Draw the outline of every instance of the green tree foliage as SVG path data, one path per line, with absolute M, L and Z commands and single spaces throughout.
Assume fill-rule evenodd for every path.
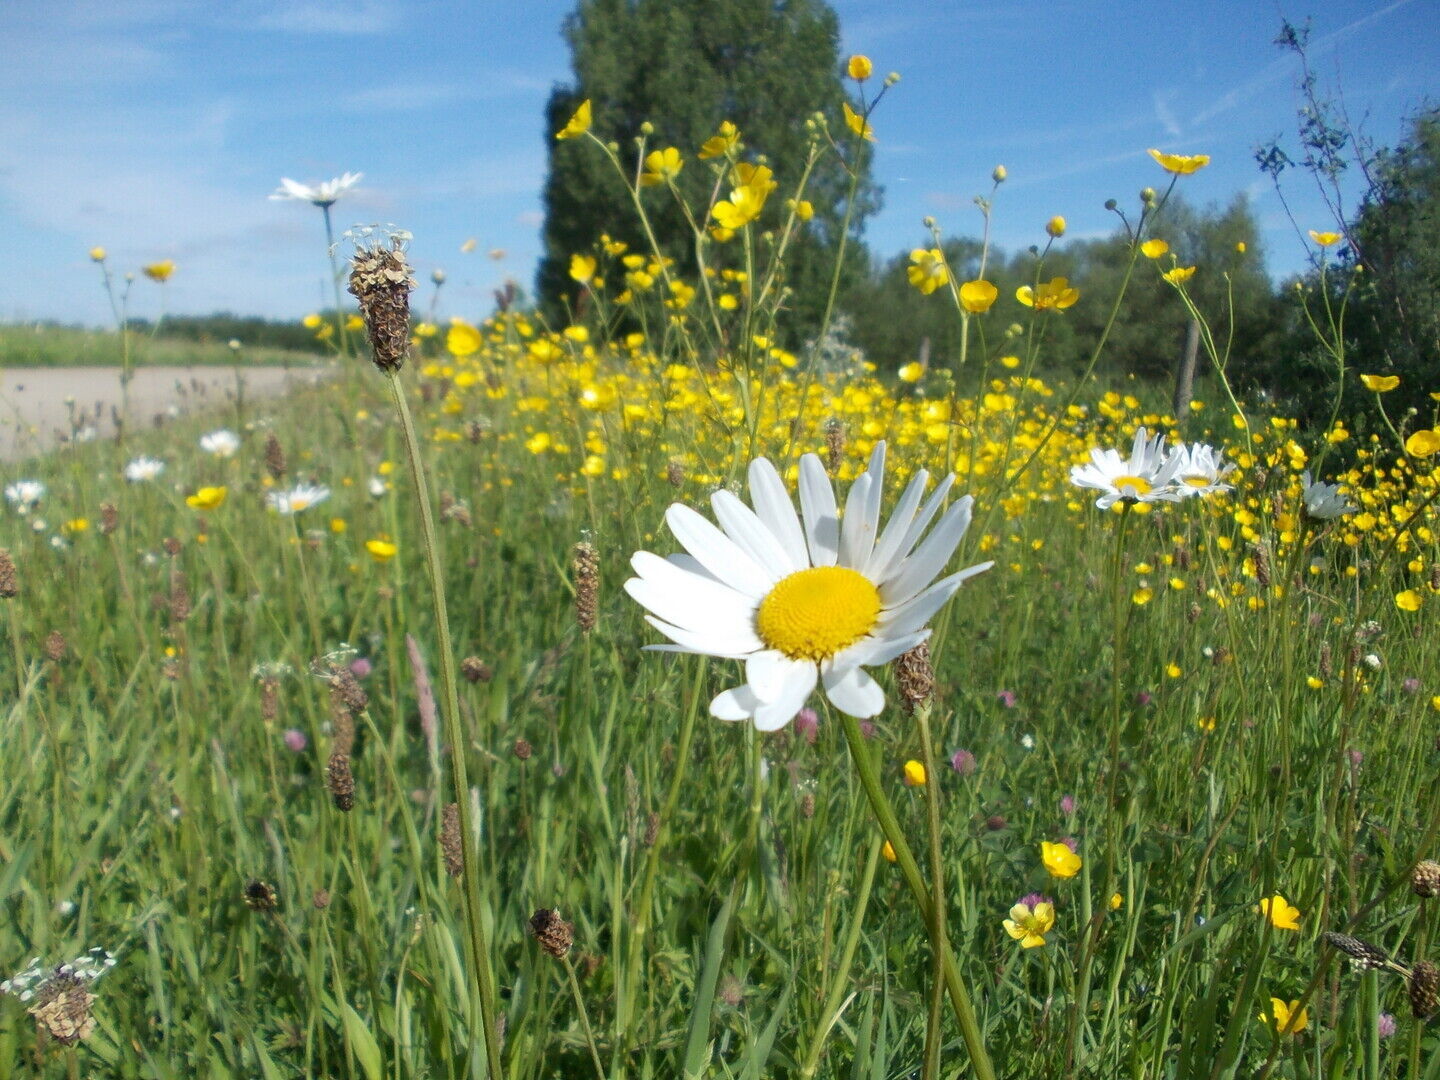
M 837 17 L 823 0 L 581 0 L 564 24 L 575 76 L 573 85 L 555 87 L 547 107 L 544 135 L 551 157 L 545 191 L 544 255 L 536 278 L 542 308 L 555 317 L 577 293 L 568 271 L 570 255 L 591 250 L 603 231 L 640 251 L 648 248 L 625 185 L 589 140 L 556 141 L 553 137 L 585 99 L 592 101 L 594 134 L 619 146 L 621 160 L 635 167 L 635 141 L 645 123 L 653 125 L 649 148 L 678 147 L 686 161 L 676 183 L 698 218 L 717 195 L 714 172 L 694 154 L 724 119 L 738 125 L 749 161 L 764 156 L 780 185 L 758 222 L 762 228 L 776 225 L 804 167 L 809 145 L 805 118 L 822 111 L 837 138 L 844 134 Z M 849 177 L 832 154 L 813 171 L 805 193 L 816 213 L 786 256 L 796 340 L 813 333 L 824 307 L 843 221 Z M 643 196 L 662 251 L 689 271 L 693 266 L 692 232 L 669 192 L 661 186 L 645 189 Z M 878 209 L 879 195 L 865 163 L 850 232 L 856 241 L 868 215 Z M 864 253 L 852 242 L 847 278 L 864 273 Z
M 1350 260 L 1362 263 L 1364 268 L 1353 302 L 1353 362 L 1366 371 L 1401 374 L 1401 387 L 1387 398 L 1386 405 L 1413 406 L 1429 414 L 1428 392 L 1440 388 L 1440 108 L 1431 108 L 1412 118 L 1405 140 L 1396 149 L 1379 152 L 1372 171 L 1373 183 L 1352 224 Z

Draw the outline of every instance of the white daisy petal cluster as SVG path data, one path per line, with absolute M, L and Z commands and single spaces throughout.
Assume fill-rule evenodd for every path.
M 272 200 L 289 200 L 309 202 L 318 207 L 327 207 L 334 204 L 339 197 L 359 182 L 364 174 L 347 172 L 341 176 L 315 185 L 301 184 L 283 176 L 280 181 L 281 187 L 268 197 Z
M 9 484 L 4 490 L 5 499 L 14 506 L 19 513 L 26 514 L 37 505 L 45 495 L 46 487 L 41 481 L 23 480 Z
M 291 489 L 272 492 L 267 495 L 266 501 L 268 506 L 282 515 L 295 514 L 314 506 L 328 498 L 331 490 L 327 487 L 300 484 Z
M 133 460 L 127 464 L 124 470 L 124 478 L 131 483 L 139 483 L 153 480 L 159 477 L 165 468 L 165 463 L 161 460 L 143 456 Z
M 1071 484 L 1100 491 L 1096 506 L 1104 510 L 1121 501 L 1133 503 L 1176 502 L 1188 498 L 1230 490 L 1233 485 L 1223 482 L 1236 466 L 1223 462 L 1222 451 L 1203 443 L 1174 445 L 1167 453 L 1163 434 L 1150 435 L 1143 426 L 1136 430 L 1129 458 L 1122 458 L 1116 449 L 1091 448 L 1089 462 L 1071 467 Z
M 718 526 L 687 506 L 675 503 L 666 512 L 667 525 L 686 551 L 663 558 L 643 550 L 631 558 L 637 576 L 624 584 L 628 593 L 647 610 L 647 621 L 675 643 L 648 648 L 744 660 L 746 682 L 715 697 L 709 708 L 721 720 L 752 721 L 761 732 L 781 729 L 803 706 L 819 682 L 834 707 L 860 719 L 878 714 L 884 706 L 884 691 L 862 668 L 887 663 L 928 638 L 927 622 L 968 578 L 994 565 L 987 561 L 937 581 L 970 523 L 972 499 L 968 496 L 944 507 L 955 477 L 949 476 L 924 500 L 928 474 L 919 470 L 899 498 L 884 530 L 880 528 L 885 446 L 878 442 L 868 467 L 851 486 L 842 512 L 819 457 L 809 453 L 799 461 L 799 515 L 775 467 L 766 459 L 753 460 L 748 473 L 751 507 L 730 491 L 718 490 L 711 500 Z
M 1302 478 L 1302 499 L 1306 515 L 1317 520 L 1327 520 L 1358 511 L 1358 507 L 1350 504 L 1340 492 L 1339 485 L 1313 481 L 1310 471 L 1306 470 Z
M 240 447 L 240 437 L 227 429 L 221 429 L 202 436 L 199 442 L 201 449 L 217 457 L 226 458 L 233 456 Z

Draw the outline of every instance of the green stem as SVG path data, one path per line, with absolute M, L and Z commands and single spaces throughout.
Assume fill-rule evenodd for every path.
M 931 886 L 931 941 L 948 944 L 942 844 L 942 826 L 938 787 L 938 773 L 930 722 L 932 702 L 927 700 L 915 710 L 915 718 L 920 737 L 923 764 L 925 772 L 925 791 L 928 821 Z M 936 1080 L 939 1074 L 941 1035 L 941 1008 L 943 997 L 944 961 L 945 950 L 935 949 L 934 968 L 927 1020 L 926 1045 L 923 1080 Z
M 880 827 L 895 854 L 897 862 L 928 928 L 932 926 L 930 894 L 889 800 L 885 794 L 857 719 L 842 713 L 841 722 L 848 746 L 863 788 Z M 973 1009 L 968 991 L 946 942 L 932 942 L 932 946 L 942 954 L 945 982 L 974 1071 L 975 1080 L 995 1080 L 995 1074 Z
M 435 615 L 446 739 L 449 743 L 452 786 L 457 807 L 462 851 L 462 877 L 465 919 L 470 957 L 476 980 L 483 1040 L 490 1080 L 501 1080 L 503 1075 L 497 1039 L 495 993 L 484 929 L 478 879 L 480 870 L 470 812 L 469 789 L 465 760 L 468 741 L 461 727 L 456 668 L 448 621 L 443 573 L 426 477 L 421 459 L 421 450 L 409 406 L 395 370 L 386 371 L 387 382 L 401 422 L 412 479 L 420 509 L 421 531 Z
M 571 960 L 568 954 L 562 958 L 571 992 L 578 1010 L 588 1049 L 599 1080 L 606 1080 L 607 1075 L 600 1059 L 594 1036 Z

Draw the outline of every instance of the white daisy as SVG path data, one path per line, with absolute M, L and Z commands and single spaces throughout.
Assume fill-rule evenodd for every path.
M 1118 501 L 1139 502 L 1178 501 L 1181 497 L 1172 483 L 1180 463 L 1176 456 L 1164 453 L 1164 435 L 1149 436 L 1144 426 L 1137 429 L 1129 458 L 1123 460 L 1117 450 L 1092 448 L 1089 463 L 1071 467 L 1070 481 L 1077 486 L 1095 489 L 1103 492 L 1095 505 L 1106 510 Z
M 749 485 L 753 510 L 728 490 L 715 491 L 711 501 L 719 527 L 689 507 L 674 503 L 665 514 L 668 526 L 687 552 L 663 558 L 642 550 L 631 558 L 637 576 L 624 584 L 628 593 L 648 611 L 647 621 L 676 643 L 649 648 L 744 660 L 746 683 L 717 695 L 709 707 L 713 716 L 730 721 L 751 720 L 762 732 L 780 729 L 802 708 L 819 681 L 833 706 L 861 719 L 881 712 L 885 693 L 861 667 L 886 664 L 930 636 L 925 624 L 967 579 L 994 564 L 975 565 L 931 584 L 949 560 L 970 522 L 972 501 L 967 495 L 940 513 L 955 477 L 947 477 L 921 506 L 928 473 L 917 472 L 897 502 L 887 527 L 880 529 L 885 443 L 877 443 L 868 469 L 851 486 L 842 515 L 819 457 L 807 453 L 799 464 L 800 516 L 774 466 L 763 458 L 750 463 Z
M 300 484 L 290 490 L 272 492 L 266 497 L 267 505 L 281 514 L 292 514 L 301 512 L 327 499 L 331 490 L 327 487 Z
M 37 505 L 43 497 L 46 491 L 46 486 L 41 481 L 23 480 L 8 485 L 4 490 L 5 499 L 16 507 L 17 511 L 22 514 L 27 513 Z
M 157 478 L 163 471 L 166 465 L 162 460 L 142 456 L 128 463 L 124 471 L 125 478 L 128 482 L 135 483 L 149 481 Z
M 1233 489 L 1233 485 L 1224 482 L 1225 477 L 1235 470 L 1235 464 L 1223 462 L 1223 451 L 1204 443 L 1187 444 L 1181 443 L 1172 448 L 1171 456 L 1177 462 L 1173 482 L 1181 499 L 1212 494 Z
M 226 429 L 221 429 L 202 436 L 199 443 L 201 449 L 217 457 L 226 458 L 233 456 L 240 446 L 240 438 L 234 433 Z
M 1338 485 L 1312 481 L 1311 473 L 1306 469 L 1302 479 L 1303 489 L 1302 498 L 1305 511 L 1312 519 L 1327 520 L 1358 511 L 1358 507 L 1349 504 L 1345 497 L 1340 494 Z
M 341 176 L 315 185 L 300 184 L 288 178 L 281 177 L 279 189 L 268 197 L 272 200 L 285 200 L 306 201 L 323 208 L 333 205 L 339 197 L 359 182 L 363 174 L 347 172 Z

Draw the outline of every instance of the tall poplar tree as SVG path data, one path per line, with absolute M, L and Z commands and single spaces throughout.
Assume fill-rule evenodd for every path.
M 555 87 L 548 102 L 544 132 L 551 160 L 545 190 L 544 256 L 536 280 L 541 304 L 554 316 L 577 289 L 567 273 L 571 254 L 590 250 L 602 233 L 627 242 L 636 251 L 648 248 L 625 185 L 599 150 L 584 139 L 560 141 L 553 139 L 582 101 L 591 100 L 595 135 L 618 144 L 621 160 L 633 170 L 641 124 L 653 124 L 649 148 L 678 147 L 686 162 L 676 182 L 698 216 L 709 202 L 714 177 L 694 155 L 725 119 L 739 127 L 747 161 L 764 156 L 780 185 L 758 222 L 761 229 L 777 224 L 806 160 L 809 143 L 805 120 L 822 111 L 838 141 L 847 137 L 840 104 L 844 101 L 836 13 L 822 0 L 580 0 L 562 28 L 572 52 L 574 83 Z M 788 336 L 797 340 L 814 333 L 828 296 L 850 179 L 832 154 L 818 164 L 805 192 L 816 213 L 787 254 L 787 281 L 793 292 Z M 647 189 L 646 203 L 660 248 L 687 270 L 693 269 L 693 235 L 664 187 Z M 865 273 L 865 255 L 858 241 L 865 218 L 879 207 L 879 192 L 870 179 L 866 153 L 850 227 L 852 235 L 842 285 Z

